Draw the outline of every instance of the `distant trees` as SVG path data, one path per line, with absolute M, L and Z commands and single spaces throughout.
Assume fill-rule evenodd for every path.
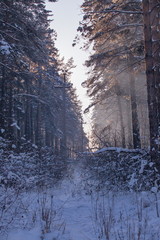
M 140 118 L 140 106 L 142 102 L 138 104 L 138 99 L 140 94 L 137 90 L 135 83 L 138 74 L 142 73 L 144 67 L 142 63 L 143 57 L 143 20 L 141 14 L 141 1 L 116 1 L 84 1 L 82 8 L 85 14 L 81 23 L 78 29 L 83 37 L 87 38 L 93 45 L 94 53 L 86 63 L 86 64 L 91 70 L 88 80 L 83 83 L 88 89 L 88 94 L 93 100 L 93 105 L 103 103 L 105 114 L 107 121 L 103 127 L 104 129 L 109 123 L 111 129 L 110 136 L 116 132 L 119 136 L 116 145 L 125 147 L 125 146 L 137 148 L 141 147 L 140 135 L 143 130 L 143 124 L 139 124 Z M 112 111 L 109 110 L 108 104 L 111 104 Z M 147 142 L 142 141 L 142 145 L 147 145 Z M 141 78 L 143 82 L 145 86 L 145 81 Z M 105 109 L 108 109 L 107 113 Z
M 62 124 L 63 98 L 63 88 L 56 88 L 56 85 L 63 86 L 63 78 L 59 72 L 60 64 L 58 58 L 58 52 L 54 45 L 56 37 L 56 33 L 49 28 L 48 12 L 45 8 L 44 0 L 30 0 L 26 1 L 22 0 L 13 1 L 9 0 L 0 2 L 0 90 L 0 119 L 0 133 L 2 137 L 11 140 L 16 146 L 18 150 L 27 143 L 31 145 L 35 144 L 38 147 L 47 146 L 53 148 L 56 154 L 61 154 L 61 140 L 64 134 Z M 81 117 L 80 107 L 78 108 L 79 103 L 74 100 L 68 91 L 66 91 L 66 100 L 70 106 L 67 115 L 72 114 L 68 116 L 69 126 L 75 134 L 77 138 L 81 136 Z M 68 134 L 67 137 L 68 141 L 74 142 L 74 137 Z M 71 90 L 74 91 L 72 85 Z M 75 128 L 75 121 L 77 124 Z
M 85 47 L 93 45 L 93 54 L 86 63 L 90 70 L 88 79 L 83 83 L 88 89 L 88 93 L 93 101 L 90 107 L 94 107 L 93 111 L 94 121 L 94 133 L 96 129 L 96 136 L 101 142 L 101 133 L 107 133 L 107 145 L 124 146 L 137 148 L 144 147 L 148 147 L 150 138 L 151 152 L 154 160 L 159 158 L 159 95 L 159 25 L 159 1 L 142 1 L 137 0 L 133 1 L 128 0 L 106 1 L 85 0 L 81 7 L 84 13 L 83 19 L 78 29 L 82 37 L 88 40 Z M 146 61 L 147 83 L 144 76 L 145 66 Z M 116 142 L 114 142 L 112 136 L 115 136 Z M 146 57 L 144 57 L 144 49 L 145 47 Z M 101 115 L 101 121 L 97 120 Z

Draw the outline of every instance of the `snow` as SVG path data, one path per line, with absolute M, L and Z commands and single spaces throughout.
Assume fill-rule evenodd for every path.
M 131 189 L 135 184 L 136 182 L 137 184 L 137 179 L 135 177 L 135 173 L 133 173 L 129 182 L 129 185 Z
M 15 129 L 20 130 L 20 128 L 17 124 L 16 122 L 15 122 L 11 124 L 11 126 L 17 128 Z
M 13 231 L 13 232 L 9 234 L 8 239 L 15 240 L 32 240 L 32 239 L 36 240 L 40 240 L 40 235 L 36 233 L 40 232 L 39 231 L 39 229 L 34 229 L 30 231 L 25 230 Z
M 17 200 L 17 205 L 14 211 L 9 212 L 14 214 L 14 220 L 10 227 L 8 236 L 4 235 L 0 237 L 1 240 L 71 240 L 126 240 L 130 239 L 149 240 L 160 240 L 160 219 L 158 215 L 160 214 L 160 195 L 156 187 L 150 192 L 115 192 L 102 190 L 98 192 L 92 192 L 92 194 L 87 194 L 85 190 L 85 174 L 80 162 L 70 161 L 67 176 L 60 182 L 52 188 L 35 192 L 22 193 Z M 130 184 L 132 185 L 135 180 L 133 174 Z M 141 170 L 142 172 L 145 162 L 142 162 Z M 45 231 L 48 227 L 48 231 Z
M 158 188 L 156 187 L 152 187 L 151 190 L 151 192 L 156 193 L 158 192 Z
M 119 153 L 121 152 L 132 153 L 136 153 L 143 152 L 143 150 L 139 149 L 129 149 L 118 147 L 105 147 L 107 148 L 103 148 L 93 153 L 97 153 L 95 154 L 100 153 L 102 153 L 106 151 L 115 151 Z
M 1 133 L 3 134 L 5 131 L 5 129 L 0 129 Z
M 9 44 L 4 40 L 1 40 L 0 43 L 0 51 L 4 54 L 9 55 L 10 54 L 10 50 L 11 48 Z
M 144 168 L 147 164 L 147 160 L 141 160 L 141 169 L 139 170 L 139 174 L 142 174 L 144 170 Z
M 32 144 L 32 147 L 36 149 L 38 149 L 38 146 L 34 144 Z
M 16 145 L 14 144 L 12 144 L 12 149 L 16 149 Z

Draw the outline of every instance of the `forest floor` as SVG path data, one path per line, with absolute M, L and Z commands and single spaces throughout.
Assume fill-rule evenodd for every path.
M 75 161 L 71 161 L 68 168 L 68 172 L 65 178 L 55 186 L 49 189 L 42 189 L 34 192 L 20 193 L 14 196 L 15 200 L 10 208 L 5 210 L 1 215 L 0 218 L 3 223 L 3 230 L 0 237 L 1 240 L 160 240 L 160 193 L 144 192 L 137 193 L 133 192 L 116 192 L 110 191 L 106 192 L 102 190 L 98 192 L 86 191 L 85 170 L 81 166 L 82 163 Z M 9 190 L 6 190 L 6 196 L 13 197 Z

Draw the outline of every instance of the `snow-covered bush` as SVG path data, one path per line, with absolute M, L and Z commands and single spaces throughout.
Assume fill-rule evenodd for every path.
M 37 232 L 36 237 L 39 233 L 39 239 L 45 239 L 46 234 L 52 233 L 56 240 L 63 233 L 65 226 L 64 222 L 61 220 L 60 207 L 57 211 L 57 207 L 53 203 L 53 195 L 51 196 L 45 193 L 50 187 L 54 187 L 56 183 L 64 177 L 67 168 L 66 163 L 59 158 L 56 158 L 51 148 L 46 148 L 36 149 L 33 145 L 33 148 L 28 148 L 18 149 L 13 146 L 11 141 L 7 141 L 1 138 L 0 147 L 0 239 L 4 240 L 8 239 L 8 233 L 14 229 L 21 229 L 21 231 L 33 231 L 35 227 Z M 57 217 L 59 222 L 57 223 Z
M 82 157 L 86 160 L 84 160 L 84 167 L 89 171 L 86 171 L 86 177 L 88 185 L 87 189 L 92 189 L 92 188 L 96 189 L 119 190 L 135 191 L 150 190 L 154 187 L 157 189 L 160 181 L 160 176 L 154 164 L 150 159 L 149 155 L 145 152 L 138 150 L 130 150 L 114 148 L 109 148 L 102 151 L 98 151 L 92 154 L 86 154 Z
M 63 160 L 59 158 L 54 155 L 52 149 L 47 147 L 39 149 L 36 149 L 33 145 L 33 148 L 29 151 L 25 151 L 26 149 L 16 150 L 18 149 L 13 148 L 13 150 L 9 150 L 10 148 L 11 142 L 5 140 L 1 138 L 0 149 L 0 186 L 4 186 L 6 188 L 11 187 L 9 188 L 14 188 L 18 190 L 23 189 L 32 189 L 32 190 L 36 187 L 40 188 L 53 186 L 56 182 L 60 180 L 64 177 L 67 167 Z

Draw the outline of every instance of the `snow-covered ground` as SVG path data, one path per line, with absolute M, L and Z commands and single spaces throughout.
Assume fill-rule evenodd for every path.
M 159 193 L 145 192 L 136 193 L 134 192 L 99 192 L 88 195 L 84 189 L 85 183 L 84 175 L 80 163 L 72 162 L 70 164 L 68 175 L 63 181 L 52 188 L 47 190 L 35 193 L 36 192 L 25 193 L 18 195 L 10 208 L 5 211 L 0 215 L 1 225 L 6 226 L 3 231 L 0 237 L 1 240 L 87 240 L 160 240 L 160 197 Z

